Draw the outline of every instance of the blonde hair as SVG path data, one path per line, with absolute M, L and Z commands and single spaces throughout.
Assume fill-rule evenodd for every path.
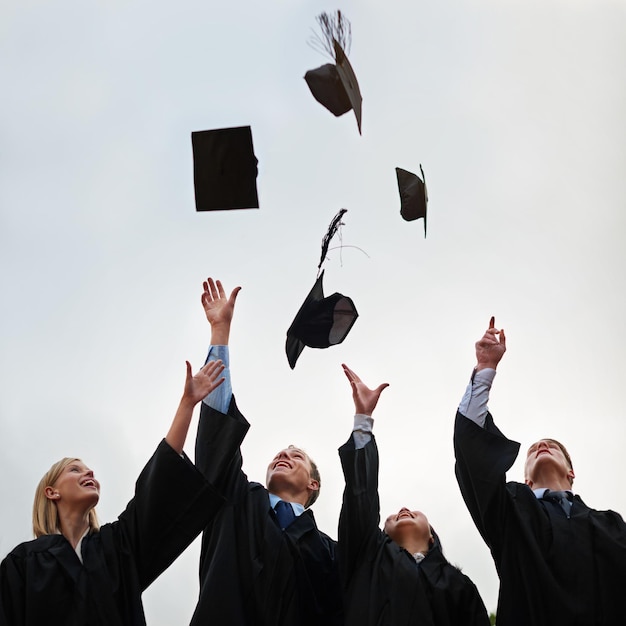
M 45 493 L 46 487 L 53 487 L 65 468 L 72 463 L 77 461 L 82 462 L 81 459 L 65 457 L 53 465 L 41 479 L 36 489 L 33 506 L 33 530 L 35 537 L 52 534 L 57 534 L 61 533 L 56 503 L 47 497 Z M 98 531 L 100 527 L 95 508 L 92 508 L 89 512 L 89 522 L 90 532 Z

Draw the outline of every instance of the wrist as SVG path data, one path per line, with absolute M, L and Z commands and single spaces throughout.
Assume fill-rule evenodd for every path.
M 181 398 L 179 405 L 179 409 L 193 409 L 200 400 L 196 400 L 192 395 L 189 395 L 185 392 Z
M 228 345 L 229 339 L 230 328 L 230 324 L 216 324 L 211 326 L 211 345 Z

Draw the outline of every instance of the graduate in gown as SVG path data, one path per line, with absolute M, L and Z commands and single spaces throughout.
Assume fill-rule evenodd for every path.
M 211 346 L 208 359 L 218 357 L 224 361 L 226 382 L 202 403 L 197 438 L 196 465 L 226 498 L 227 503 L 203 534 L 200 568 L 200 598 L 192 620 L 193 626 L 224 624 L 240 626 L 329 626 L 342 624 L 341 592 L 335 558 L 336 542 L 318 529 L 310 507 L 319 495 L 320 475 L 311 458 L 302 449 L 291 446 L 280 451 L 267 466 L 266 486 L 248 480 L 242 468 L 241 444 L 250 425 L 238 409 L 230 387 L 228 368 L 228 345 L 231 322 L 239 287 L 227 298 L 221 283 L 209 279 L 204 284 L 202 303 L 211 326 Z
M 380 518 L 378 487 L 379 456 L 372 430 L 373 423 L 372 414 L 386 383 L 373 390 L 368 388 L 352 370 L 343 364 L 344 371 L 351 384 L 356 411 L 354 430 L 348 441 L 338 450 L 346 482 L 340 519 L 338 547 L 340 570 L 345 593 L 346 626 L 489 626 L 489 620 L 484 604 L 473 582 L 457 568 L 450 564 L 443 554 L 439 538 L 422 512 L 403 508 L 387 517 L 383 532 L 379 527 Z
M 527 450 L 524 482 L 506 482 L 505 474 L 518 456 L 520 444 L 506 438 L 496 426 L 487 408 L 488 395 L 497 367 L 506 349 L 505 331 L 496 329 L 493 317 L 485 334 L 476 344 L 477 364 L 456 416 L 454 439 L 457 479 L 467 506 L 478 529 L 491 551 L 500 579 L 497 626 L 602 626 L 626 624 L 626 604 L 622 598 L 626 576 L 626 525 L 618 512 L 592 510 L 573 490 L 574 472 L 571 459 L 565 447 L 555 439 L 541 439 Z
M 194 407 L 208 393 L 222 383 L 222 364 L 217 360 L 206 365 L 193 377 L 188 363 L 183 396 L 168 433 L 142 471 L 136 483 L 135 495 L 117 521 L 99 526 L 95 511 L 100 495 L 100 485 L 92 471 L 78 458 L 65 458 L 54 464 L 40 482 L 36 491 L 33 512 L 33 526 L 36 539 L 20 544 L 7 555 L 0 565 L 0 626 L 141 626 L 146 624 L 140 595 L 186 548 L 221 507 L 223 501 L 182 451 Z

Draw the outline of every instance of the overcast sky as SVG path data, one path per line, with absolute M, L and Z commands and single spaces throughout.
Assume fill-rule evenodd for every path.
M 80 456 L 102 481 L 100 520 L 114 521 L 132 495 L 136 477 L 169 426 L 182 391 L 186 358 L 197 368 L 204 359 L 210 332 L 200 304 L 201 283 L 208 275 L 222 279 L 227 289 L 241 285 L 231 338 L 233 385 L 240 407 L 252 425 L 244 444 L 244 467 L 250 479 L 264 481 L 266 465 L 277 450 L 291 443 L 304 447 L 321 466 L 322 494 L 314 508 L 319 527 L 335 537 L 343 484 L 337 450 L 351 432 L 353 403 L 340 363 L 348 363 L 370 386 L 390 382 L 373 417 L 381 456 L 382 517 L 404 505 L 424 511 L 440 535 L 447 557 L 475 581 L 489 610 L 495 610 L 498 584 L 492 561 L 463 504 L 453 473 L 452 429 L 454 414 L 474 364 L 474 345 L 493 314 L 507 332 L 508 348 L 493 387 L 490 407 L 500 428 L 525 448 L 541 436 L 558 437 L 571 451 L 577 478 L 573 486 L 590 506 L 626 512 L 626 498 L 621 485 L 624 443 L 626 211 L 626 6 L 622 0 L 506 0 L 350 1 L 339 7 L 315 1 L 57 1 L 5 0 L 0 5 L 0 241 L 2 304 L 0 330 L 0 473 L 0 558 L 31 535 L 31 505 L 36 482 L 60 456 Z M 259 210 L 195 213 L 191 131 L 250 124 L 259 165 Z M 292 372 L 284 352 L 285 332 L 314 282 L 322 238 L 332 218 L 341 207 L 348 209 L 325 266 L 325 292 L 350 295 L 361 315 L 343 344 L 327 350 L 305 349 Z M 352 21 L 351 59 L 363 93 L 363 135 L 359 136 L 352 112 L 336 119 L 311 97 L 303 73 L 329 61 L 307 44 L 319 13 L 338 8 Z M 196 542 L 144 595 L 148 625 L 187 624 L 198 592 Z M 421 223 L 401 220 L 394 167 L 417 172 L 423 164 L 430 196 L 427 239 Z M 522 479 L 520 459 L 508 477 Z M 186 450 L 193 456 L 194 421 Z

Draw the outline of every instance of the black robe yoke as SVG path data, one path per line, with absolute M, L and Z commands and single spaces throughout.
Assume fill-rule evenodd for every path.
M 47 535 L 19 545 L 3 560 L 0 569 L 0 625 L 5 626 L 140 626 L 146 624 L 140 595 L 184 550 L 208 523 L 223 502 L 187 457 L 182 458 L 163 440 L 137 479 L 134 497 L 117 521 L 103 525 L 99 531 L 88 534 L 82 541 L 83 564 L 65 537 L 59 534 Z
M 506 483 L 505 472 L 514 464 L 520 445 L 509 440 L 497 429 L 489 413 L 484 429 L 457 412 L 454 437 L 457 479 L 464 499 L 478 529 L 491 551 L 500 579 L 500 588 L 497 616 L 498 626 L 613 626 L 626 624 L 626 604 L 624 597 L 626 578 L 626 524 L 618 513 L 611 511 L 597 511 L 586 506 L 579 496 L 575 496 L 569 520 L 559 505 L 538 499 L 527 485 L 515 482 Z
M 488 626 L 489 619 L 481 598 L 473 582 L 445 559 L 437 535 L 433 532 L 435 542 L 422 562 L 417 564 L 411 555 L 388 537 L 380 528 L 378 481 L 379 456 L 374 437 L 364 448 L 356 450 L 352 436 L 339 450 L 340 457 L 346 482 L 339 525 L 339 567 L 345 594 L 346 626 Z
M 307 509 L 284 532 L 277 526 L 267 490 L 260 484 L 248 481 L 242 470 L 242 459 L 239 447 L 249 427 L 248 423 L 238 410 L 233 398 L 227 416 L 202 404 L 196 447 L 196 465 L 226 498 L 227 503 L 203 534 L 200 568 L 200 598 L 192 620 L 192 626 L 226 625 L 245 626 L 330 626 L 342 624 L 341 593 L 335 559 L 336 542 L 317 529 L 312 512 Z

